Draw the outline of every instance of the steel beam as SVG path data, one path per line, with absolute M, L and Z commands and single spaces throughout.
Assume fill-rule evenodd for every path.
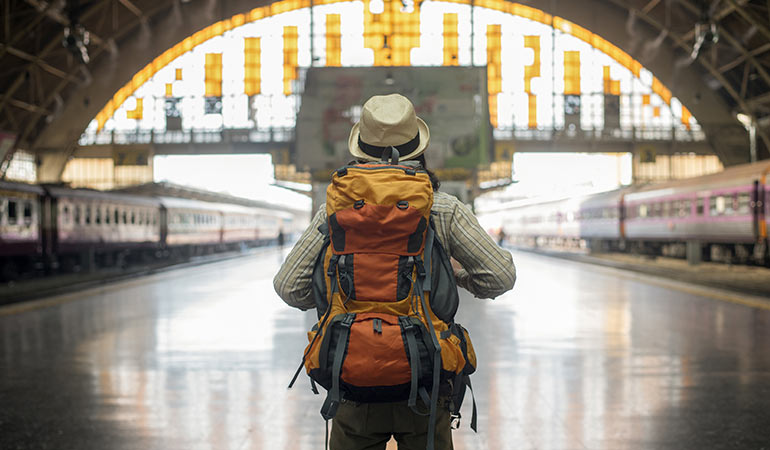
M 741 63 L 746 60 L 746 56 L 744 55 L 718 68 L 718 69 L 722 74 L 736 67 Z M 765 52 L 770 51 L 770 43 L 768 43 L 751 50 L 747 53 L 752 56 L 758 56 Z
M 741 110 L 756 120 L 751 109 L 744 99 L 720 72 L 704 58 L 699 58 L 698 61 L 722 86 L 739 106 Z M 630 5 L 626 1 L 620 0 L 609 0 L 613 3 L 626 9 L 635 11 L 638 16 L 658 31 L 662 31 L 666 28 L 655 19 Z M 668 36 L 674 43 L 678 47 L 686 51 L 688 54 L 692 52 L 692 47 L 685 42 L 682 37 L 674 33 L 669 30 Z M 766 148 L 770 148 L 770 138 L 763 129 L 759 129 L 758 132 Z M 693 7 L 686 2 L 682 1 L 682 5 L 687 5 Z M 727 157 L 728 155 L 719 154 L 720 157 Z M 718 148 L 714 150 L 720 151 Z

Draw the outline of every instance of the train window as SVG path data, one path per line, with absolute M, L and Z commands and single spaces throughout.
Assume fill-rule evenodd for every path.
M 130 223 L 132 224 L 136 224 L 136 213 L 135 211 L 131 211 L 130 219 Z
M 112 208 L 111 208 L 108 206 L 105 210 L 105 214 L 104 221 L 106 222 L 104 223 L 109 225 L 111 222 L 112 212 Z
M 80 205 L 76 205 L 74 208 L 74 223 L 78 225 L 82 224 L 81 223 L 81 209 Z
M 16 201 L 10 200 L 9 199 L 8 206 L 8 224 L 11 225 L 15 225 L 18 221 L 18 216 L 17 205 Z
M 88 206 L 85 206 L 84 215 L 84 220 L 86 225 L 90 225 L 91 223 L 91 209 L 90 205 L 86 205 Z
M 685 200 L 681 202 L 679 210 L 679 217 L 686 217 L 690 215 L 692 207 L 692 201 L 690 200 Z
M 27 226 L 31 225 L 32 221 L 32 204 L 29 202 L 25 202 L 24 205 L 23 210 L 24 224 Z
M 94 216 L 94 222 L 96 225 L 100 225 L 101 223 L 101 208 L 97 206 L 95 209 Z
M 701 197 L 697 199 L 696 206 L 696 214 L 700 216 L 704 215 L 704 203 L 705 199 Z
M 724 196 L 712 196 L 710 199 L 710 215 L 715 216 L 724 214 L 726 207 L 726 202 Z
M 738 193 L 737 210 L 738 214 L 744 215 L 749 214 L 750 210 L 750 194 L 747 192 L 743 192 L 739 194 Z
M 122 213 L 122 222 L 123 224 L 127 224 L 128 222 L 128 215 L 126 210 L 123 210 Z
M 119 213 L 118 208 L 115 208 L 114 211 L 114 219 L 113 223 L 117 225 L 118 223 L 119 225 Z
M 61 222 L 65 224 L 66 224 L 70 223 L 71 219 L 70 214 L 70 209 L 68 205 L 64 205 L 61 209 L 62 210 L 61 217 Z
M 643 205 L 639 205 L 638 212 L 639 212 L 638 216 L 642 218 L 646 218 L 647 216 L 648 209 L 646 205 L 642 204 Z
M 724 214 L 729 215 L 733 215 L 737 209 L 737 202 L 738 204 L 737 196 L 737 192 L 735 194 L 724 196 L 725 206 L 724 210 Z

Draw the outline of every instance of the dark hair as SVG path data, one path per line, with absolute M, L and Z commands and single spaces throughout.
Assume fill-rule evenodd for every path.
M 413 160 L 417 161 L 420 165 L 427 173 L 431 182 L 434 191 L 438 191 L 440 187 L 440 181 L 436 174 L 432 171 L 427 168 L 426 160 L 423 153 Z M 368 161 L 364 161 L 352 160 L 346 165 L 351 165 L 362 164 Z
M 432 171 L 427 168 L 427 166 L 424 154 L 420 154 L 415 160 L 419 162 L 422 167 L 427 173 L 429 177 L 434 191 L 438 191 L 440 186 L 440 181 L 436 174 Z

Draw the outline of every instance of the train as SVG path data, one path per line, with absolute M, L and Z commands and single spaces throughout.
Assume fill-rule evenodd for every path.
M 770 159 L 760 162 L 730 167 L 718 173 L 656 184 L 624 187 L 616 190 L 568 198 L 545 200 L 523 200 L 501 205 L 487 212 L 498 223 L 507 241 L 513 244 L 534 247 L 549 246 L 586 248 L 592 251 L 621 251 L 653 256 L 694 257 L 699 260 L 735 263 L 770 265 L 768 250 L 768 229 L 770 225 Z
M 14 280 L 32 273 L 51 273 L 90 270 L 97 267 L 119 267 L 138 262 L 148 262 L 177 257 L 183 258 L 220 251 L 275 243 L 281 231 L 286 236 L 298 230 L 297 215 L 282 209 L 203 201 L 166 196 L 145 195 L 71 188 L 57 185 L 35 185 L 0 180 L 0 280 Z

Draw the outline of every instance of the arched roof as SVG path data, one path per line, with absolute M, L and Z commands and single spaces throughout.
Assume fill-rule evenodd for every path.
M 51 150 L 70 153 L 88 123 L 133 75 L 170 47 L 211 24 L 269 3 L 240 0 L 101 0 L 60 2 L 37 0 L 10 0 L 4 3 L 0 28 L 3 38 L 0 48 L 0 132 L 11 132 L 18 137 L 16 147 L 32 151 Z M 765 1 L 632 0 L 543 0 L 522 2 L 527 5 L 564 18 L 596 33 L 623 50 L 653 72 L 698 119 L 715 151 L 727 164 L 746 161 L 748 157 L 746 132 L 734 117 L 739 112 L 755 118 L 759 125 L 760 157 L 768 157 L 768 134 L 765 130 L 770 119 L 770 46 L 769 8 Z M 87 64 L 82 63 L 76 46 L 63 46 L 64 31 L 75 20 L 90 33 Z M 719 37 L 713 44 L 712 31 Z

